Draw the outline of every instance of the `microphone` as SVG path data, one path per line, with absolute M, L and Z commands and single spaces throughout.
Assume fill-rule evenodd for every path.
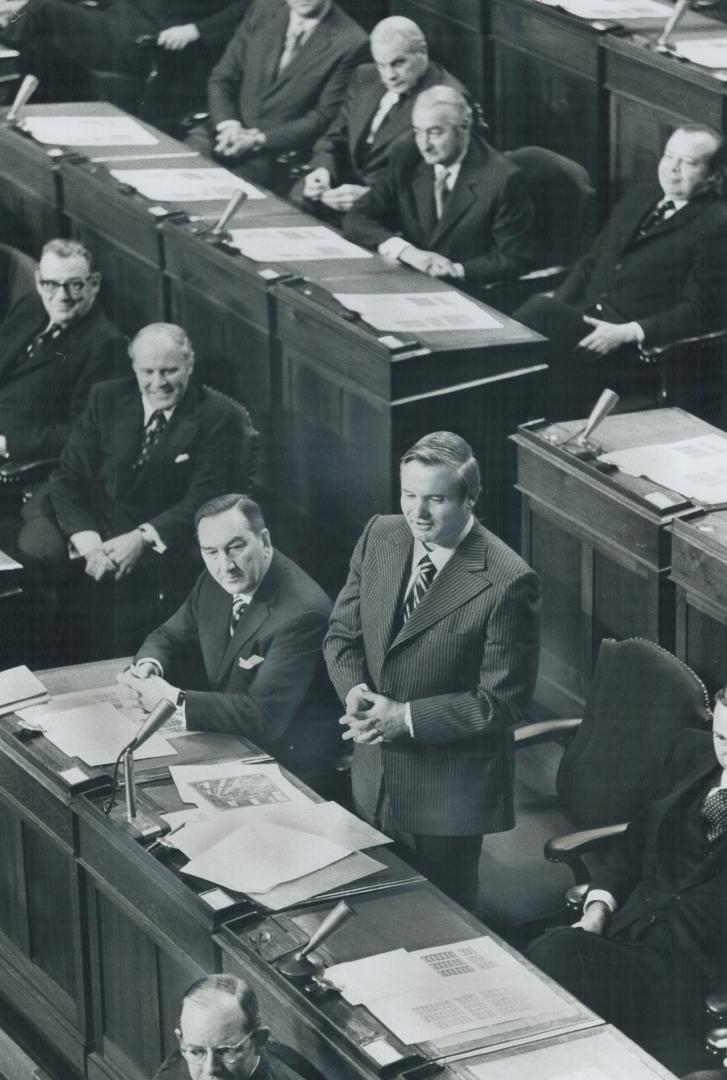
M 30 98 L 37 88 L 39 84 L 38 78 L 31 74 L 29 74 L 24 77 L 13 102 L 6 116 L 7 122 L 12 124 L 16 122 L 19 111 L 27 104 Z
M 656 43 L 656 49 L 661 52 L 669 52 L 668 42 L 670 37 L 686 12 L 690 5 L 690 0 L 677 0 L 673 11 L 668 17 L 663 30 Z
M 228 223 L 238 208 L 247 197 L 247 192 L 241 188 L 234 193 L 227 204 L 219 218 L 212 228 L 210 234 L 212 236 L 220 236 L 225 230 Z
M 139 748 L 156 732 L 162 727 L 165 722 L 173 716 L 176 710 L 176 705 L 163 697 L 153 708 L 141 725 L 135 737 L 127 746 L 124 752 L 132 751 Z
M 355 915 L 355 911 L 342 900 L 327 914 L 317 929 L 311 936 L 306 946 L 295 952 L 293 956 L 285 955 L 276 962 L 276 969 L 293 982 L 303 982 L 307 981 L 320 970 L 320 966 L 308 959 L 308 955 L 322 944 Z
M 598 399 L 590 414 L 582 431 L 576 436 L 571 437 L 574 441 L 569 440 L 563 444 L 563 449 L 582 460 L 595 458 L 600 452 L 600 447 L 590 441 L 589 437 L 600 424 L 612 411 L 619 400 L 619 395 L 609 389 L 604 389 Z

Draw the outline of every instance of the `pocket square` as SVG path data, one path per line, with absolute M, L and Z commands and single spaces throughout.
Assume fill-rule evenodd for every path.
M 181 453 L 174 459 L 174 463 L 182 463 L 190 459 L 190 455 L 187 453 Z
M 245 670 L 250 670 L 264 661 L 264 657 L 254 654 L 248 658 L 240 657 L 238 659 L 238 665 Z

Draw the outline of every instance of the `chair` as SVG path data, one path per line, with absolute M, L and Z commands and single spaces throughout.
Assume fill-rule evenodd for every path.
M 9 245 L 0 244 L 0 322 L 4 319 L 9 309 L 25 295 L 35 290 L 35 275 L 37 267 L 36 261 L 28 255 Z
M 677 737 L 686 728 L 705 728 L 711 716 L 706 689 L 700 679 L 681 661 L 653 642 L 637 638 L 617 642 L 607 638 L 601 643 L 592 686 L 582 719 L 554 720 L 525 725 L 515 731 L 519 781 L 516 790 L 516 830 L 484 839 L 480 894 L 487 914 L 505 926 L 548 920 L 563 913 L 566 882 L 587 883 L 589 874 L 586 857 L 601 856 L 613 838 L 624 831 L 630 818 L 652 798 L 663 779 L 664 769 Z M 554 794 L 543 794 L 525 780 L 520 758 L 545 742 L 568 740 L 557 770 Z M 552 870 L 543 865 L 543 853 Z
M 639 350 L 641 361 L 653 369 L 655 377 L 655 403 L 657 407 L 679 406 L 706 420 L 722 425 L 724 406 L 727 401 L 727 373 L 725 369 L 727 346 L 727 327 L 700 335 L 681 339 L 662 346 Z

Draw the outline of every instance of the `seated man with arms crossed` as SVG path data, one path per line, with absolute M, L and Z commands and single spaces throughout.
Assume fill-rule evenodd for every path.
M 259 507 L 251 498 L 231 493 L 211 500 L 198 510 L 195 519 L 200 550 L 206 567 L 184 604 L 166 623 L 150 634 L 137 653 L 134 668 L 117 676 L 120 683 L 130 690 L 133 701 L 149 711 L 163 698 L 182 707 L 187 729 L 230 732 L 246 736 L 316 787 L 322 783 L 338 747 L 334 698 L 323 667 L 321 649 L 332 604 L 321 588 L 299 567 L 273 547 Z M 195 671 L 202 689 L 190 688 L 190 670 Z
M 533 209 L 523 173 L 484 141 L 472 136 L 472 110 L 464 96 L 450 86 L 436 86 L 420 93 L 412 111 L 414 135 L 394 146 L 388 166 L 342 221 L 346 237 L 436 278 L 446 278 L 467 288 L 514 277 L 530 268 L 532 256 L 531 232 Z

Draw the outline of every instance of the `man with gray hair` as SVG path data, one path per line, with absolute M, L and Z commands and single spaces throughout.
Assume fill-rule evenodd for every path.
M 510 161 L 472 133 L 472 110 L 464 96 L 450 86 L 434 86 L 418 95 L 412 113 L 413 135 L 393 147 L 388 166 L 343 220 L 343 229 L 348 239 L 408 265 L 432 277 L 448 279 L 466 288 L 511 278 L 530 269 L 533 211 L 524 176 Z
M 429 59 L 427 43 L 419 25 L 404 16 L 390 16 L 377 23 L 370 34 L 370 48 L 374 63 L 361 64 L 353 71 L 342 107 L 333 123 L 314 145 L 308 173 L 292 190 L 291 199 L 311 212 L 337 219 L 338 215 L 349 210 L 366 192 L 387 164 L 392 146 L 410 133 L 412 110 L 417 93 L 436 85 L 448 85 L 463 93 L 465 87 L 439 64 Z
M 254 992 L 243 980 L 232 974 L 217 974 L 204 977 L 189 987 L 182 999 L 179 1023 L 175 1033 L 178 1041 L 178 1049 L 169 1056 L 155 1074 L 154 1080 L 207 1080 L 212 1077 L 221 1080 L 303 1080 L 322 1080 L 321 1076 L 293 1050 L 270 1040 L 270 1030 L 262 1024 L 257 998 Z
M 113 378 L 127 372 L 126 339 L 108 319 L 97 300 L 101 277 L 94 269 L 91 252 L 77 241 L 54 239 L 44 244 L 35 280 L 35 290 L 22 297 L 7 314 L 0 328 L 0 453 L 12 459 L 55 457 L 61 453 L 71 426 L 84 408 L 92 382 Z

